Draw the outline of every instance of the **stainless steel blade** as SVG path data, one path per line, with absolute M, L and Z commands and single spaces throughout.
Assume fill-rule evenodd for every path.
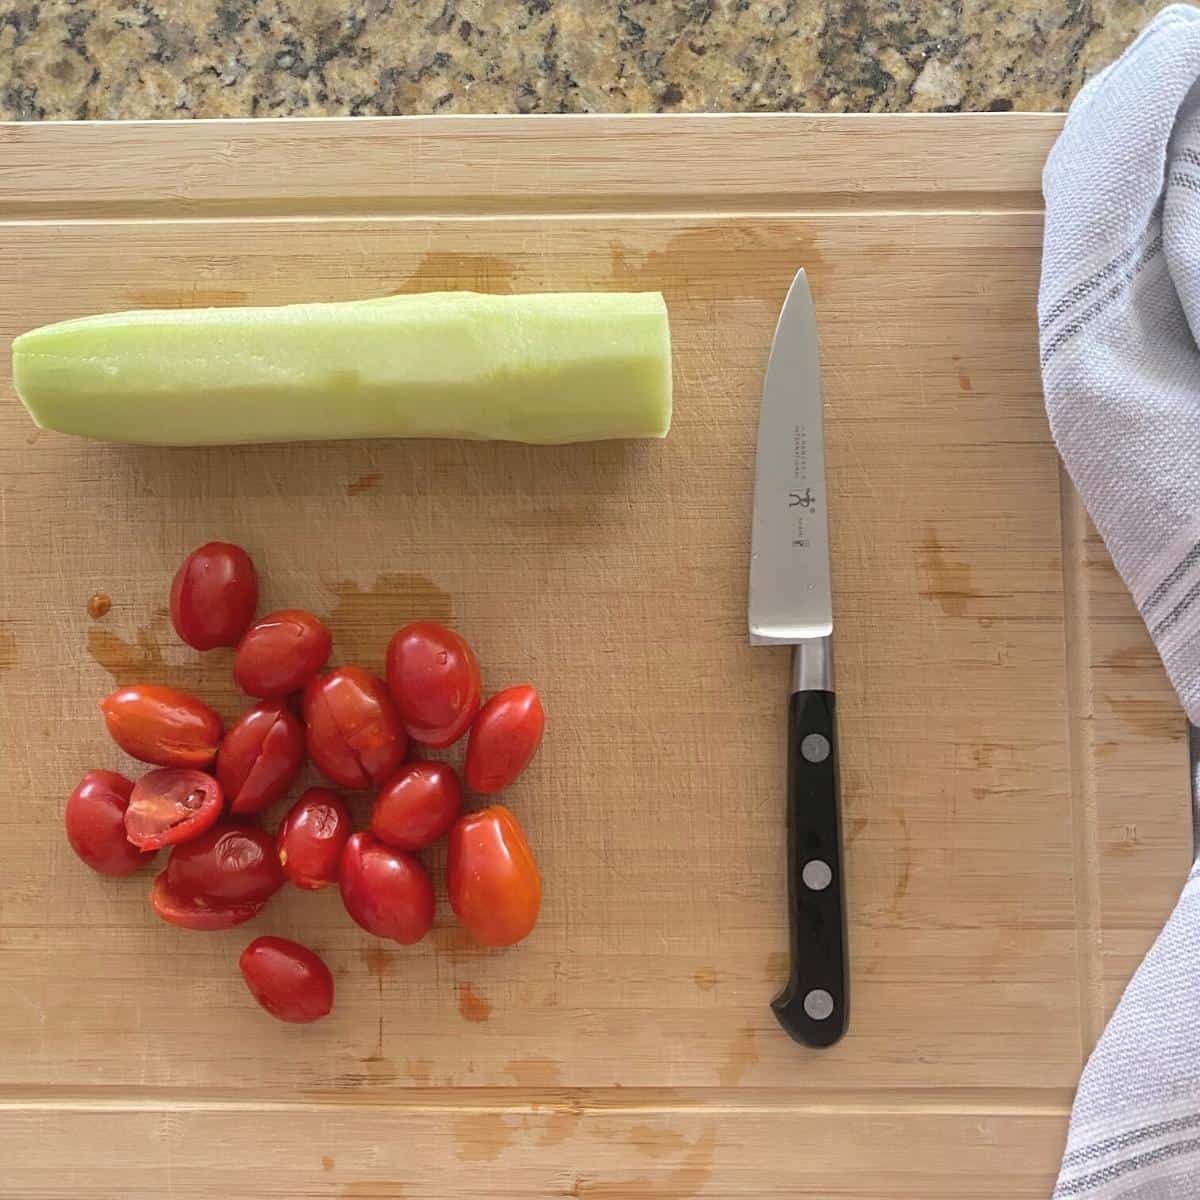
M 815 315 L 806 275 L 802 269 L 795 276 L 779 315 L 764 383 L 757 448 L 749 596 L 749 629 L 751 644 L 789 644 L 832 634 L 832 611 L 819 352 Z

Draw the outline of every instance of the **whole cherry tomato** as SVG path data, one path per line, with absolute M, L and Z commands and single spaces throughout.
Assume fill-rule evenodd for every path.
M 205 767 L 215 756 L 221 738 L 222 721 L 216 712 L 186 693 L 164 686 L 141 684 L 118 689 L 99 703 L 110 735 L 120 748 L 133 757 L 160 766 Z
M 348 788 L 364 788 L 380 785 L 402 764 L 407 747 L 407 739 L 385 684 L 371 673 L 356 667 L 344 667 L 311 680 L 304 691 L 303 705 L 309 755 L 320 770 L 333 782 Z
M 533 686 L 523 685 L 505 689 L 491 698 L 483 707 L 470 729 L 465 759 L 465 775 L 468 787 L 483 794 L 493 794 L 510 785 L 527 767 L 540 745 L 545 727 L 544 709 Z
M 253 618 L 258 596 L 257 575 L 252 561 L 242 548 L 228 543 L 210 542 L 196 549 L 186 558 L 174 577 L 170 594 L 170 614 L 175 630 L 183 641 L 195 649 L 203 651 L 216 647 L 236 645 Z
M 379 840 L 396 849 L 415 851 L 428 845 L 447 832 L 460 812 L 462 799 L 461 786 L 452 765 L 435 761 L 413 761 L 405 765 L 385 783 L 373 805 L 369 831 Z
M 340 866 L 339 881 L 342 898 L 349 915 L 367 932 L 408 945 L 420 941 L 433 925 L 435 906 L 434 890 L 430 877 L 420 862 L 413 855 L 384 846 L 369 834 L 359 833 L 350 837 L 344 849 Z
M 163 870 L 155 879 L 151 894 L 151 903 L 157 915 L 165 921 L 182 928 L 201 931 L 213 931 L 231 928 L 250 920 L 257 915 L 263 906 L 261 902 L 221 905 L 212 905 L 200 898 L 189 899 L 178 896 L 171 891 L 166 881 L 167 872 Z
M 166 888 L 175 896 L 184 900 L 199 899 L 212 906 L 262 904 L 283 886 L 284 878 L 275 849 L 274 839 L 263 830 L 219 823 L 205 833 L 174 847 L 168 859 L 165 875 Z
M 288 609 L 271 613 L 258 619 L 245 633 L 237 647 L 233 668 L 235 682 L 247 694 L 260 698 L 281 698 L 304 687 L 317 673 L 329 658 L 332 645 L 331 635 L 325 625 L 311 613 L 300 609 Z
M 304 731 L 300 719 L 281 701 L 263 701 L 247 711 L 223 738 L 217 757 L 216 772 L 233 813 L 250 814 L 259 812 L 284 795 L 301 767 L 304 756 Z
M 534 859 L 519 822 L 507 808 L 498 805 L 462 816 L 450 833 L 447 861 L 447 887 L 451 905 L 460 922 L 477 942 L 490 947 L 512 946 L 533 930 L 540 910 L 542 884 Z
M 333 1004 L 334 982 L 328 967 L 314 952 L 296 942 L 272 936 L 262 936 L 251 942 L 239 957 L 239 966 L 248 988 L 256 1000 L 268 1013 L 285 1022 L 308 1023 L 327 1015 Z
M 411 738 L 431 747 L 444 748 L 456 741 L 465 732 L 479 710 L 481 690 L 481 678 L 478 660 L 469 645 L 456 633 L 434 622 L 416 622 L 398 631 L 389 642 L 386 663 L 388 685 L 406 731 Z
M 351 817 L 344 803 L 336 793 L 324 788 L 314 787 L 305 791 L 286 816 L 277 834 L 276 846 L 278 858 L 286 878 L 298 887 L 314 891 L 337 881 L 341 856 L 346 842 L 352 831 Z
M 76 854 L 92 869 L 103 875 L 118 877 L 130 875 L 154 856 L 138 849 L 129 842 L 126 836 L 124 818 L 133 784 L 128 778 L 107 770 L 90 770 L 85 774 L 68 799 L 65 815 L 67 837 Z
M 215 824 L 223 809 L 223 792 L 217 780 L 204 772 L 175 768 L 164 768 L 147 773 L 134 784 L 124 820 L 127 839 L 142 850 L 156 850 L 164 846 L 179 844 L 205 832 Z

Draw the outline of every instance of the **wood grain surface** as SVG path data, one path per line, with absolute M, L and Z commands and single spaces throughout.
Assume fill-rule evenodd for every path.
M 774 117 L 449 119 L 0 127 L 0 346 L 35 324 L 116 308 L 331 300 L 410 290 L 662 289 L 672 313 L 676 422 L 666 442 L 550 447 L 406 441 L 163 451 L 89 443 L 34 430 L 0 361 L 0 809 L 0 1193 L 17 1197 L 401 1198 L 953 1197 L 1010 1199 L 1048 1195 L 1079 1070 L 1121 988 L 1170 909 L 1190 856 L 1184 722 L 1138 617 L 1059 468 L 1041 407 L 1034 314 L 1040 247 L 1039 170 L 1059 118 Z M 60 831 L 64 797 L 87 766 L 133 767 L 106 741 L 94 702 L 117 682 L 156 679 L 192 689 L 231 718 L 240 709 L 225 651 L 199 657 L 174 639 L 164 610 L 171 572 L 190 547 L 213 537 L 245 544 L 261 567 L 265 606 L 303 604 L 330 618 L 339 660 L 379 667 L 388 635 L 413 617 L 449 620 L 479 648 L 488 688 L 530 680 L 543 691 L 550 722 L 541 757 L 508 797 L 534 841 L 547 886 L 543 920 L 526 945 L 504 953 L 477 951 L 455 927 L 443 897 L 434 934 L 413 949 L 374 941 L 347 920 L 336 894 L 281 895 L 252 928 L 200 936 L 162 925 L 146 906 L 150 875 L 105 882 L 76 862 Z M 820 317 L 826 400 L 853 987 L 852 1032 L 832 1051 L 803 1051 L 779 1032 L 766 1004 L 786 973 L 782 799 L 787 650 L 750 648 L 744 635 L 750 506 L 758 396 L 777 309 L 796 266 L 808 269 Z M 334 1015 L 306 1030 L 272 1023 L 245 993 L 235 957 L 256 931 L 296 936 L 325 955 L 338 981 Z

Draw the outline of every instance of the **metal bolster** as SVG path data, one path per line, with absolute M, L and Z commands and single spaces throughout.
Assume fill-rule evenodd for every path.
M 813 691 L 833 692 L 833 662 L 832 639 L 829 635 L 818 638 L 806 639 L 796 644 L 793 654 L 792 680 L 791 693 Z

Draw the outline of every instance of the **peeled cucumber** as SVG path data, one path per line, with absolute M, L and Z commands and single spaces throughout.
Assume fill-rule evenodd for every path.
M 308 303 L 285 306 L 125 312 L 70 320 L 32 330 L 13 341 L 14 386 L 38 427 L 100 439 L 147 444 L 223 444 L 367 437 L 428 437 L 508 440 L 538 444 L 666 436 L 671 420 L 671 367 L 668 316 L 661 293 L 608 293 L 497 295 L 445 291 L 338 303 Z

